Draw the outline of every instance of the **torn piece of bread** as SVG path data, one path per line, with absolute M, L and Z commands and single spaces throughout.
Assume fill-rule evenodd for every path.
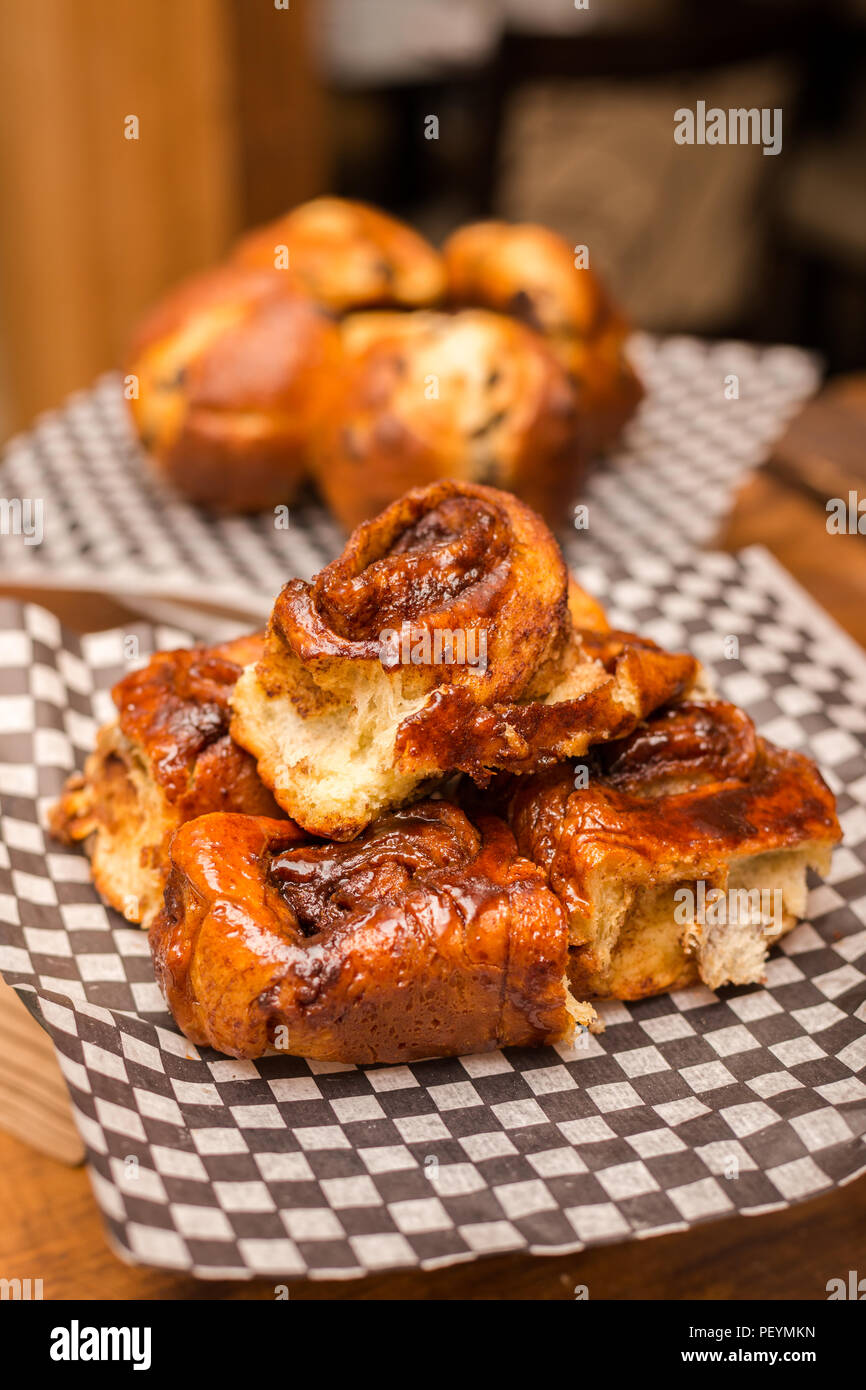
M 258 761 L 259 773 L 285 811 L 312 833 L 350 840 L 385 809 L 418 797 L 449 772 L 464 771 L 482 786 L 496 769 L 529 772 L 627 732 L 656 707 L 687 692 L 699 669 L 691 656 L 664 652 L 651 642 L 602 628 L 596 604 L 584 602 L 569 575 L 557 543 L 539 516 L 509 493 L 449 480 L 413 490 L 353 534 L 341 556 L 309 583 L 290 580 L 274 604 L 262 659 L 244 671 L 233 696 L 232 734 Z M 589 626 L 574 626 L 582 612 Z
M 233 743 L 228 732 L 228 696 L 244 664 L 261 655 L 262 636 L 251 636 L 214 647 L 156 653 L 144 668 L 130 673 L 111 691 L 118 717 L 99 731 L 94 752 L 87 759 L 84 771 L 71 777 L 49 820 L 53 834 L 67 843 L 86 842 L 95 886 L 107 901 L 131 921 L 147 926 L 162 902 L 170 838 L 180 823 L 216 809 L 279 817 L 280 810 L 258 776 L 253 759 Z
M 571 987 L 583 997 L 639 998 L 701 981 L 711 988 L 761 981 L 769 946 L 794 925 L 805 911 L 807 867 L 825 873 L 840 833 L 833 796 L 810 759 L 759 739 L 748 716 L 730 704 L 688 702 L 657 713 L 622 741 L 596 748 L 582 764 L 565 764 L 516 782 L 509 814 L 521 852 L 544 869 L 569 918 Z
M 178 1025 L 190 1039 L 236 1057 L 255 1058 L 271 1049 L 311 1058 L 361 1064 L 402 1062 L 568 1040 L 576 1023 L 589 1023 L 593 1010 L 570 999 L 566 980 L 567 928 L 563 911 L 537 868 L 518 856 L 511 830 L 497 817 L 478 817 L 474 825 L 454 804 L 429 801 L 381 818 L 351 845 L 310 843 L 292 823 L 245 816 L 213 814 L 184 825 L 174 836 L 165 904 L 149 935 L 156 973 Z

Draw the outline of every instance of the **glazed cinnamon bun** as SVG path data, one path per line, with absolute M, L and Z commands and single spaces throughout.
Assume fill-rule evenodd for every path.
M 570 980 L 582 997 L 639 998 L 700 981 L 710 988 L 761 981 L 768 949 L 805 914 L 807 868 L 825 873 L 840 833 L 833 796 L 810 759 L 760 739 L 746 713 L 725 702 L 687 702 L 656 712 L 624 739 L 595 747 L 579 764 L 566 763 L 514 782 L 509 814 L 520 851 L 541 867 L 568 915 L 570 934 Z
M 118 717 L 99 731 L 94 752 L 88 758 L 83 772 L 70 778 L 60 800 L 49 816 L 54 836 L 68 843 L 84 841 L 89 851 L 94 883 L 106 900 L 129 920 L 147 925 L 162 902 L 168 859 L 168 844 L 177 826 L 204 813 L 219 810 L 278 817 L 281 811 L 258 777 L 253 759 L 230 739 L 228 697 L 245 663 L 256 660 L 263 650 L 262 638 L 254 635 L 214 647 L 156 653 L 145 667 L 126 676 L 111 691 Z
M 278 597 L 270 619 L 263 658 L 247 667 L 234 692 L 232 734 L 257 760 L 260 775 L 284 810 L 312 833 L 350 840 L 383 810 L 416 798 L 447 773 L 462 771 L 483 785 L 497 768 L 524 774 L 628 733 L 654 708 L 687 692 L 699 669 L 691 656 L 668 653 L 633 635 L 600 628 L 595 606 L 585 602 L 571 582 L 557 543 L 539 516 L 508 493 L 477 485 L 445 481 L 411 492 L 353 533 L 342 555 L 309 583 L 292 579 Z M 590 613 L 589 627 L 575 625 L 581 613 Z
M 310 844 L 291 823 L 232 815 L 209 815 L 182 826 L 173 839 L 165 907 L 152 926 L 150 937 L 156 973 L 178 1025 L 190 1040 L 236 1057 L 255 1058 L 271 1049 L 322 1060 L 363 1064 L 480 1052 L 507 1045 L 535 1045 L 568 1039 L 576 1021 L 590 1022 L 593 1011 L 570 1000 L 565 980 L 567 933 L 563 911 L 538 870 L 517 855 L 512 834 L 502 821 L 487 816 L 473 825 L 459 809 L 444 802 L 425 802 L 382 818 L 352 845 Z

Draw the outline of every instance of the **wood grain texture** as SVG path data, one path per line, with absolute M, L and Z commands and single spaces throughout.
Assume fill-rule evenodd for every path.
M 830 535 L 826 528 L 827 515 L 823 504 L 799 489 L 791 486 L 763 469 L 747 482 L 740 491 L 735 508 L 720 537 L 721 547 L 732 551 L 753 544 L 763 544 L 808 592 L 862 646 L 866 646 L 866 538 L 858 535 Z
M 234 59 L 238 123 L 240 186 L 240 217 L 245 227 L 276 217 L 298 203 L 328 191 L 330 137 L 328 104 L 313 61 L 312 20 L 316 0 L 292 0 L 289 9 L 277 9 L 272 0 L 228 0 Z
M 29 1013 L 15 992 L 0 979 L 0 1055 L 4 1059 L 0 1071 L 0 1129 L 32 1145 L 44 1153 L 64 1163 L 77 1164 L 84 1160 L 84 1146 L 74 1122 L 66 1086 L 53 1045 L 46 1032 Z
M 396 1272 L 349 1282 L 289 1283 L 291 1300 L 573 1300 L 576 1285 L 586 1285 L 590 1299 L 825 1299 L 827 1281 L 856 1265 L 855 1233 L 866 1227 L 866 1182 L 862 1181 L 782 1213 L 752 1218 L 739 1217 L 705 1225 L 685 1233 L 603 1247 L 570 1256 L 550 1258 L 515 1255 L 486 1259 L 430 1273 Z M 66 1169 L 8 1137 L 0 1134 L 0 1277 L 43 1278 L 45 1299 L 149 1299 L 198 1300 L 273 1299 L 275 1282 L 205 1283 L 166 1272 L 126 1266 L 109 1250 L 84 1169 Z
M 0 295 L 7 345 L 5 372 L 12 425 L 21 426 L 37 411 L 117 362 L 138 315 L 172 281 L 220 256 L 237 226 L 237 167 L 233 113 L 232 67 L 225 0 L 74 0 L 4 0 L 0 17 Z M 139 116 L 140 139 L 124 139 L 124 121 L 130 115 Z

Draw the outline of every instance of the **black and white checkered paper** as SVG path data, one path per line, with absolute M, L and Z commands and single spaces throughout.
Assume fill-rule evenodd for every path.
M 62 409 L 43 415 L 32 431 L 13 440 L 5 453 L 2 476 L 4 496 L 40 500 L 44 508 L 44 541 L 37 547 L 22 536 L 2 536 L 0 578 L 7 583 L 109 592 L 150 616 L 191 625 L 198 636 L 214 636 L 213 622 L 184 606 L 206 602 L 263 622 L 278 591 L 288 576 L 309 577 L 341 549 L 343 535 L 324 509 L 310 498 L 292 509 L 287 529 L 276 526 L 273 512 L 253 517 L 215 518 L 180 500 L 151 468 L 133 435 L 117 376 L 107 376 L 94 389 L 73 396 Z M 814 358 L 797 349 L 635 335 L 630 349 L 648 392 L 618 451 L 591 473 L 581 497 L 590 515 L 587 543 L 621 549 L 626 535 L 642 548 L 681 548 L 684 534 L 695 544 L 709 543 L 745 474 L 762 459 L 795 410 L 817 388 L 818 372 Z
M 837 794 L 845 837 L 828 880 L 813 887 L 808 918 L 772 952 L 765 985 L 712 993 L 702 986 L 634 1004 L 604 1005 L 605 1033 L 571 1049 L 516 1050 L 402 1066 L 360 1068 L 276 1057 L 248 1064 L 196 1049 L 178 1033 L 154 985 L 146 937 L 99 903 L 81 853 L 56 845 L 42 828 L 44 812 L 72 767 L 80 765 L 109 706 L 107 688 L 124 671 L 122 633 L 72 636 L 41 608 L 0 603 L 0 968 L 53 1037 L 87 1149 L 93 1186 L 115 1248 L 128 1259 L 212 1277 L 347 1277 L 398 1266 L 432 1268 L 494 1252 L 564 1253 L 602 1242 L 650 1236 L 726 1215 L 772 1211 L 852 1181 L 866 1166 L 866 659 L 761 551 L 682 557 L 682 548 L 614 560 L 575 537 L 570 558 L 619 623 L 695 651 L 709 664 L 723 694 L 748 708 L 766 736 L 814 755 Z M 138 626 L 141 655 L 182 640 L 183 634 Z

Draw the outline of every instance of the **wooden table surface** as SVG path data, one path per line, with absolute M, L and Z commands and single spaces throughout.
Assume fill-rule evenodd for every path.
M 753 1218 L 735 1217 L 704 1225 L 688 1232 L 552 1258 L 515 1255 L 486 1259 L 429 1274 L 398 1272 L 341 1283 L 291 1283 L 292 1299 L 573 1299 L 575 1285 L 585 1285 L 594 1299 L 825 1299 L 827 1280 L 862 1265 L 866 1210 L 866 1179 L 781 1213 Z M 43 1278 L 45 1299 L 237 1299 L 274 1297 L 272 1283 L 204 1283 L 160 1271 L 127 1267 L 108 1250 L 85 1170 L 67 1168 L 0 1133 L 0 1276 Z M 745 485 L 719 543 L 729 549 L 762 542 L 860 644 L 866 646 L 866 537 L 828 535 L 824 507 L 805 492 L 764 471 Z M 121 606 L 100 597 L 25 595 L 53 609 L 61 619 L 82 630 L 122 623 L 129 615 Z

